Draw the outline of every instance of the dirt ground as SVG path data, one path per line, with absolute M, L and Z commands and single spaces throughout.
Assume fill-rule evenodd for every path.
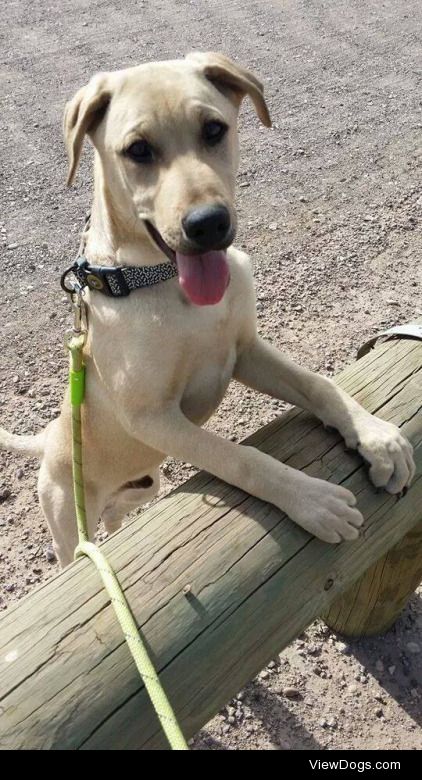
M 242 156 L 238 194 L 240 230 L 236 242 L 254 258 L 260 333 L 305 365 L 330 375 L 355 358 L 357 347 L 380 328 L 422 316 L 421 275 L 421 62 L 422 8 L 419 0 L 216 0 L 60 0 L 54 5 L 46 1 L 8 0 L 2 14 L 0 144 L 1 151 L 0 276 L 0 423 L 16 432 L 36 431 L 57 414 L 65 381 L 67 359 L 61 341 L 70 316 L 58 283 L 60 271 L 74 258 L 84 215 L 90 204 L 91 179 L 90 156 L 86 154 L 74 188 L 64 189 L 66 164 L 61 135 L 62 105 L 94 71 L 124 67 L 146 60 L 178 57 L 193 49 L 221 50 L 254 69 L 264 80 L 274 123 L 271 131 L 260 127 L 249 105 L 243 108 L 241 123 Z M 417 593 L 395 627 L 384 637 L 347 643 L 317 623 L 269 665 L 193 742 L 196 749 L 238 749 L 421 748 L 422 600 Z M 0 609 L 5 609 L 57 571 L 48 536 L 36 499 L 36 463 L 0 454 Z M 210 427 L 237 440 L 278 415 L 284 406 L 233 385 Z M 168 461 L 164 469 L 166 491 L 193 473 L 191 467 Z

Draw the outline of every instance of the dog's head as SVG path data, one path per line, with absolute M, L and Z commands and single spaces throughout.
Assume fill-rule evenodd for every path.
M 235 177 L 238 164 L 237 116 L 243 96 L 249 95 L 260 119 L 267 127 L 271 124 L 261 84 L 253 75 L 222 55 L 213 53 L 193 53 L 184 60 L 147 64 L 121 71 L 97 74 L 66 106 L 64 126 L 69 159 L 68 183 L 72 182 L 77 168 L 84 138 L 88 134 L 97 152 L 97 161 L 101 168 L 101 184 L 113 224 L 122 241 L 148 235 L 168 256 L 177 258 L 179 275 L 194 273 L 194 259 L 204 261 L 211 254 L 214 269 L 222 253 L 233 241 L 236 229 L 234 198 Z

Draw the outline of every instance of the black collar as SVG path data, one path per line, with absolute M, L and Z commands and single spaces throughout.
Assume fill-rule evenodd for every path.
M 127 297 L 133 290 L 152 286 L 175 277 L 178 273 L 175 263 L 167 262 L 151 266 L 98 266 L 90 265 L 88 261 L 84 256 L 80 256 L 74 262 L 63 274 L 61 278 L 61 286 L 67 293 L 74 291 L 65 284 L 68 274 L 73 273 L 82 289 L 87 286 L 108 296 L 117 297 Z

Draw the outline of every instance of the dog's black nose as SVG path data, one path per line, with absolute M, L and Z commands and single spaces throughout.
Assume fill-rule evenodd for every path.
M 206 250 L 226 248 L 228 239 L 231 232 L 231 219 L 228 209 L 222 205 L 217 204 L 198 207 L 190 211 L 182 220 L 183 229 L 187 238 L 194 243 L 202 250 Z

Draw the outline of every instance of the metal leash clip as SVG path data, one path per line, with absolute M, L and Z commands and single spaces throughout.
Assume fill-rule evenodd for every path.
M 74 318 L 73 329 L 73 335 L 79 335 L 82 333 L 86 333 L 86 306 L 83 297 L 83 291 L 81 286 L 77 283 L 75 283 L 74 288 L 71 294 L 71 301 Z
M 76 341 L 79 348 L 85 344 L 87 335 L 87 314 L 86 305 L 83 296 L 83 289 L 78 282 L 72 282 L 72 289 L 67 290 L 70 296 L 73 315 L 73 326 L 71 331 L 66 334 L 65 341 L 67 347 L 70 348 Z

